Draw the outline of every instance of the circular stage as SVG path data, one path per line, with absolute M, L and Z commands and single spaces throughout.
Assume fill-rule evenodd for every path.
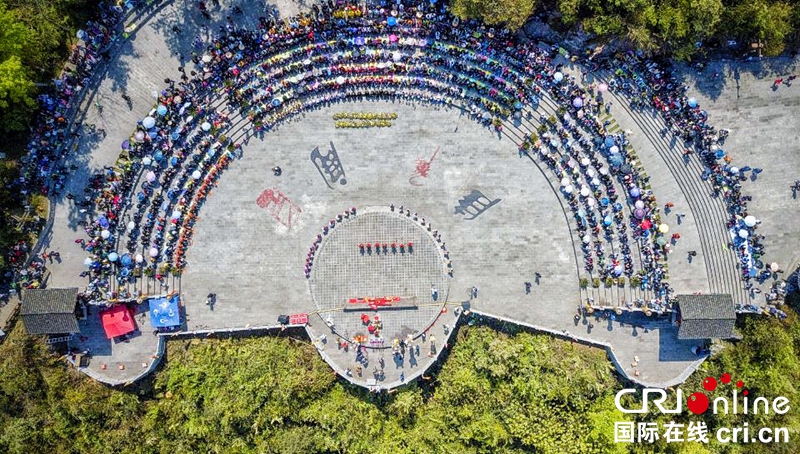
M 325 226 L 326 233 L 321 232 L 309 251 L 306 272 L 312 297 L 321 316 L 336 334 L 348 341 L 357 338 L 365 340 L 364 344 L 373 347 L 390 347 L 392 340 L 420 335 L 435 321 L 447 299 L 449 288 L 448 264 L 449 256 L 442 243 L 434 237 L 435 230 L 429 231 L 430 223 L 410 212 L 393 210 L 388 207 L 374 207 L 358 210 L 356 215 L 349 214 Z

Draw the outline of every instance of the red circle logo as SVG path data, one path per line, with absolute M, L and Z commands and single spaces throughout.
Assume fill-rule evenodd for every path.
M 715 390 L 717 386 L 717 382 L 715 378 L 708 376 L 703 382 L 703 386 L 705 390 L 710 392 Z
M 709 401 L 708 397 L 704 394 L 700 392 L 695 392 L 688 397 L 687 402 L 687 406 L 690 411 L 695 414 L 699 414 L 704 413 L 708 409 L 709 405 Z

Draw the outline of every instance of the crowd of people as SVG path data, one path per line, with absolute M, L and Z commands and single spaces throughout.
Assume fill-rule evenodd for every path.
M 719 192 L 729 205 L 735 245 L 742 259 L 743 279 L 751 279 L 754 262 L 763 249 L 746 212 L 747 200 L 738 181 L 744 174 L 719 154 L 720 134 L 706 123 L 706 115 L 671 75 L 657 64 L 630 54 L 603 61 L 594 58 L 581 63 L 589 68 L 616 67 L 616 77 L 607 84 L 585 86 L 559 64 L 557 48 L 518 40 L 514 34 L 453 18 L 444 4 L 428 3 L 362 8 L 325 3 L 282 23 L 263 16 L 256 30 L 241 28 L 231 16 L 209 42 L 199 42 L 191 57 L 195 66 L 178 81 L 167 80 L 152 112 L 138 124 L 130 139 L 124 142 L 119 165 L 104 170 L 86 191 L 95 211 L 85 228 L 89 240 L 79 239 L 90 256 L 86 263 L 92 297 L 99 302 L 116 297 L 115 290 L 145 273 L 161 280 L 183 269 L 199 211 L 224 169 L 238 157 L 251 132 L 260 136 L 300 113 L 350 99 L 397 99 L 462 109 L 477 122 L 502 134 L 507 127 L 525 132 L 519 152 L 544 161 L 562 183 L 561 190 L 573 215 L 583 254 L 585 273 L 602 278 L 639 277 L 641 288 L 653 292 L 656 306 L 670 299 L 663 258 L 672 242 L 646 178 L 634 164 L 625 133 L 611 133 L 601 115 L 609 108 L 602 98 L 605 90 L 626 90 L 635 104 L 651 106 L 661 111 L 672 130 L 696 148 Z M 21 187 L 58 193 L 64 185 L 63 145 L 68 140 L 67 117 L 73 95 L 90 82 L 91 70 L 115 36 L 124 8 L 108 8 L 103 23 L 92 24 L 85 32 L 85 44 L 75 56 L 76 69 L 57 82 L 55 92 L 43 98 L 43 117 L 31 143 Z M 555 115 L 536 118 L 533 112 L 546 105 Z M 311 253 L 305 270 L 307 277 L 314 257 Z
M 747 209 L 751 197 L 742 193 L 742 182 L 748 179 L 748 171 L 753 178 L 761 173 L 762 169 L 746 166 L 738 167 L 732 163 L 732 158 L 722 148 L 729 132 L 725 129 L 718 129 L 708 123 L 708 116 L 695 98 L 687 96 L 688 86 L 683 85 L 667 71 L 654 62 L 649 62 L 630 55 L 624 60 L 615 63 L 617 77 L 613 79 L 614 84 L 631 98 L 633 107 L 653 107 L 662 115 L 668 127 L 663 133 L 671 133 L 684 141 L 684 157 L 687 161 L 696 153 L 705 168 L 700 178 L 712 182 L 713 196 L 724 199 L 728 214 L 727 227 L 731 238 L 730 245 L 737 255 L 743 286 L 754 296 L 757 283 L 761 283 L 774 276 L 774 271 L 759 260 L 764 253 L 763 236 L 756 232 L 760 222 Z
M 72 46 L 68 61 L 59 77 L 53 80 L 51 85 L 39 95 L 37 100 L 40 112 L 32 128 L 25 155 L 20 159 L 21 169 L 19 178 L 13 182 L 13 189 L 25 197 L 35 194 L 56 197 L 63 194 L 66 181 L 74 167 L 68 166 L 65 161 L 72 142 L 81 135 L 82 125 L 77 124 L 70 128 L 72 117 L 82 100 L 86 88 L 92 85 L 96 67 L 103 61 L 110 58 L 109 53 L 112 43 L 121 37 L 123 21 L 127 13 L 145 4 L 139 0 L 126 0 L 125 2 L 111 3 L 102 2 L 97 6 L 95 19 L 87 22 L 86 27 L 77 33 L 78 42 Z M 0 281 L 0 289 L 9 284 L 14 291 L 39 285 L 41 280 L 31 276 L 40 276 L 47 263 L 29 254 L 34 246 L 23 240 L 9 251 L 4 251 L 10 269 Z M 35 228 L 43 227 L 43 223 L 36 223 Z

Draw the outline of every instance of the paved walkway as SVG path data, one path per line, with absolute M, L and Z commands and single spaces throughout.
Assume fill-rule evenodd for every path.
M 732 130 L 723 147 L 738 165 L 764 169 L 757 178 L 744 183 L 744 192 L 753 195 L 753 200 L 749 205 L 750 211 L 760 220 L 759 233 L 765 236 L 765 259 L 768 263 L 775 262 L 788 273 L 794 271 L 800 263 L 800 234 L 794 222 L 800 201 L 794 197 L 790 187 L 800 176 L 800 157 L 797 152 L 800 147 L 800 85 L 786 86 L 773 90 L 772 83 L 775 78 L 795 74 L 798 70 L 797 60 L 775 59 L 762 62 L 738 63 L 719 62 L 706 69 L 704 78 L 688 71 L 685 76 L 686 81 L 694 86 L 691 93 L 708 112 L 714 124 Z M 757 304 L 764 302 L 763 293 L 754 299 Z M 721 75 L 720 79 L 710 78 L 715 72 Z
M 613 322 L 593 317 L 579 320 L 572 318 L 581 300 L 571 219 L 566 218 L 555 177 L 535 161 L 519 158 L 516 143 L 478 126 L 455 110 L 388 102 L 359 102 L 314 110 L 243 148 L 243 156 L 232 163 L 202 209 L 184 275 L 164 289 L 146 282 L 145 293 L 179 290 L 186 310 L 186 331 L 237 329 L 275 325 L 278 316 L 315 310 L 303 270 L 304 259 L 317 234 L 328 221 L 349 207 L 406 206 L 439 229 L 452 258 L 454 273 L 447 298 L 456 307 L 465 302 L 480 311 L 609 347 L 622 373 L 643 383 L 661 385 L 679 382 L 696 364 L 688 342 L 678 342 L 668 320 L 626 315 Z M 78 166 L 67 190 L 79 195 L 89 174 L 115 162 L 121 142 L 127 138 L 136 122 L 149 113 L 165 77 L 178 78 L 177 69 L 204 21 L 187 3 L 170 3 L 123 44 L 95 96 L 104 108 L 89 107 L 86 121 L 106 129 L 107 136 L 85 136 L 70 159 Z M 680 228 L 682 239 L 669 263 L 673 286 L 680 292 L 728 291 L 737 294 L 731 261 L 721 244 L 725 216 L 703 192 L 696 167 L 674 162 L 674 144 L 657 134 L 659 121 L 645 118 L 640 114 L 616 106 L 612 112 L 621 126 L 634 131 L 633 143 L 659 200 L 675 202 L 675 212 L 688 212 Z M 782 111 L 796 114 L 800 89 L 781 87 L 780 95 L 761 89 L 769 83 L 740 75 L 741 90 L 751 96 L 737 117 L 732 115 L 730 89 L 717 96 L 718 108 L 698 95 L 703 106 L 709 105 L 712 124 L 733 129 L 728 145 L 733 150 L 755 147 L 766 152 L 743 151 L 745 161 L 767 170 L 751 190 L 756 194 L 753 210 L 764 222 L 761 232 L 768 235 L 768 253 L 786 269 L 797 263 L 798 237 L 784 222 L 794 203 L 787 189 L 798 160 L 791 145 L 797 145 L 797 114 L 787 121 L 769 120 L 769 104 L 782 100 Z M 51 286 L 77 285 L 85 254 L 73 240 L 83 236 L 78 224 L 85 216 L 66 199 L 58 201 L 49 250 L 60 251 L 63 263 L 52 268 Z M 124 371 L 149 370 L 154 349 L 160 348 L 146 332 L 130 341 L 143 348 L 112 344 L 95 352 L 92 364 L 130 364 Z M 343 111 L 392 112 L 399 116 L 391 128 L 356 130 L 335 128 L 332 114 Z M 323 151 L 333 141 L 346 173 L 347 184 L 330 187 L 325 182 L 309 156 L 316 147 Z M 309 333 L 316 340 L 325 333 L 329 341 L 318 345 L 337 370 L 356 369 L 354 351 L 338 350 L 324 321 L 313 317 Z M 267 189 L 280 191 L 297 209 L 291 221 L 259 206 L 256 200 Z M 437 356 L 420 355 L 417 366 L 387 367 L 381 385 L 387 387 L 422 372 Z M 458 207 L 477 192 L 493 204 L 473 218 Z M 429 328 L 444 343 L 446 326 L 456 323 L 452 311 Z M 411 180 L 421 161 L 431 162 L 428 177 Z M 704 251 L 691 265 L 682 259 L 690 248 Z M 373 371 L 347 378 L 370 386 Z M 242 4 L 248 9 L 242 21 L 253 25 L 256 5 Z M 543 278 L 527 295 L 523 283 L 533 280 L 537 271 Z M 752 124 L 746 116 L 763 110 L 764 123 Z M 787 138 L 782 144 L 770 139 L 761 128 Z M 214 306 L 205 304 L 208 292 L 218 295 Z M 123 91 L 134 99 L 130 109 L 121 98 Z M 269 170 L 277 164 L 285 170 L 279 178 Z M 108 375 L 110 383 L 136 378 Z M 176 22 L 184 29 L 179 36 L 170 31 Z M 471 287 L 478 287 L 477 298 L 469 297 Z M 295 7 L 279 4 L 283 12 Z M 553 110 L 544 103 L 542 113 Z

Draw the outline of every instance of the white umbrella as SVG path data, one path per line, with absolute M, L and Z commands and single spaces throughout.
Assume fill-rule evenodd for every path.
M 749 215 L 744 218 L 744 222 L 746 226 L 751 227 L 755 226 L 757 224 L 757 220 L 754 216 L 750 215 Z
M 619 152 L 619 150 L 618 146 L 614 145 L 609 148 L 609 152 L 612 154 L 615 154 Z
M 660 224 L 658 229 L 660 233 L 665 234 L 669 232 L 669 226 L 666 224 Z
M 87 258 L 84 259 L 84 266 L 86 266 L 88 267 L 92 265 L 93 261 L 92 259 L 87 257 Z
M 142 162 L 145 166 L 149 166 L 152 162 L 152 158 L 151 158 L 148 156 L 147 156 L 143 158 Z
M 770 266 L 770 270 L 773 272 L 777 272 L 780 268 L 778 264 L 776 262 L 772 262 Z
M 637 200 L 634 205 L 636 209 L 643 209 L 645 205 L 643 201 L 639 200 Z
M 583 186 L 580 191 L 581 196 L 586 197 L 588 197 L 591 192 L 589 188 L 585 186 Z
M 599 173 L 602 175 L 607 175 L 608 173 L 608 172 L 607 168 L 603 167 L 599 169 Z
M 392 57 L 393 60 L 396 61 L 400 61 L 402 58 L 402 54 L 399 52 L 393 52 Z
M 195 180 L 197 180 L 201 178 L 201 173 L 199 170 L 195 170 L 192 174 L 192 178 Z
M 158 249 L 154 247 L 149 250 L 149 255 L 152 257 L 157 257 L 159 252 Z
M 592 168 L 588 169 L 586 173 L 588 177 L 592 178 L 593 177 L 595 176 L 595 172 Z
M 129 223 L 128 221 L 127 227 L 128 231 L 131 231 L 135 229 L 136 224 L 132 221 L 130 221 Z
M 174 219 L 177 219 L 181 217 L 182 213 L 178 210 L 174 210 L 172 213 L 171 217 Z
M 346 81 L 345 77 L 343 76 L 339 76 L 338 78 L 337 76 L 336 83 L 339 85 L 343 85 Z
M 596 178 L 594 178 L 591 180 L 591 184 L 596 187 L 600 185 L 600 181 Z
M 155 118 L 151 117 L 152 116 L 148 116 L 143 119 L 142 124 L 145 128 L 150 129 L 154 127 L 156 122 Z
M 137 263 L 142 263 L 144 261 L 144 257 L 140 254 L 137 254 L 135 257 L 136 264 Z
M 590 165 L 590 159 L 585 157 L 581 159 L 581 165 L 586 166 Z
M 564 187 L 564 192 L 568 194 L 572 193 L 574 189 L 572 185 L 568 185 Z
M 595 199 L 591 198 L 589 200 L 588 198 L 586 202 L 589 207 L 594 207 L 595 203 Z
M 749 233 L 748 231 L 744 229 L 740 229 L 738 233 L 738 236 L 741 238 L 745 239 L 749 237 Z
M 588 234 L 586 234 L 582 239 L 583 243 L 587 243 L 586 244 L 590 243 L 591 239 L 591 236 Z
M 211 124 L 208 122 L 203 122 L 201 125 L 201 129 L 204 131 L 209 131 L 211 128 Z
M 568 185 L 570 180 L 566 177 L 563 177 L 561 181 L 561 186 L 566 186 Z
M 558 72 L 554 73 L 553 77 L 556 82 L 560 82 L 563 80 L 564 76 L 561 72 Z
M 156 176 L 154 172 L 153 171 L 149 171 L 146 175 L 146 180 L 150 183 L 154 182 L 156 180 Z
M 109 230 L 105 230 L 101 231 L 101 236 L 103 239 L 107 239 L 109 238 L 111 234 Z
M 213 58 L 209 55 L 205 55 L 202 57 L 202 61 L 205 63 L 209 63 L 212 59 Z

